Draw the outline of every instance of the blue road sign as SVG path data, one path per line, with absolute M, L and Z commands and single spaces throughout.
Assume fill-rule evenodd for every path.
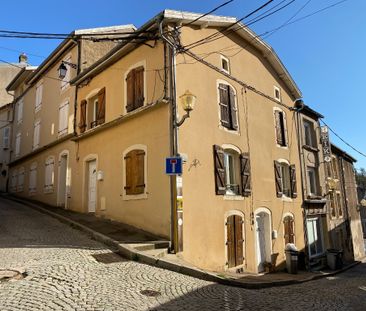
M 170 158 L 166 158 L 166 174 L 171 175 L 178 175 L 182 174 L 182 158 L 180 157 L 168 157 Z

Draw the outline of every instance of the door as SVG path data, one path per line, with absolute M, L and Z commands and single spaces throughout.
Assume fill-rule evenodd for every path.
M 96 169 L 96 161 L 94 160 L 89 162 L 88 163 L 88 212 L 93 213 L 96 211 L 96 178 L 97 174 Z
M 269 246 L 267 226 L 268 221 L 268 214 L 262 212 L 256 215 L 256 236 L 257 256 L 258 272 L 260 272 L 264 271 L 264 263 L 267 261 L 268 257 L 268 248 Z
M 244 241 L 243 236 L 243 218 L 238 215 L 233 215 L 228 217 L 226 222 L 227 228 L 227 242 L 226 240 L 227 249 L 228 267 L 230 268 L 242 265 L 244 260 L 243 253 L 243 245 Z
M 58 192 L 58 205 L 64 207 L 66 207 L 66 191 L 67 187 L 66 183 L 67 179 L 67 155 L 62 155 L 59 162 L 59 173 Z

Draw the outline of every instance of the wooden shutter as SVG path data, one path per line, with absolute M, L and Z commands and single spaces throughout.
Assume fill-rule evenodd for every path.
M 224 151 L 220 146 L 216 145 L 213 146 L 214 154 L 214 160 L 215 180 L 215 184 L 216 194 L 219 195 L 224 195 L 226 192 L 226 177 L 225 170 L 224 155 Z
M 291 191 L 291 196 L 292 198 L 296 198 L 297 196 L 297 189 L 296 174 L 296 170 L 295 165 L 290 165 L 290 173 Z
M 235 93 L 232 87 L 228 86 L 229 92 L 229 97 L 230 111 L 231 129 L 236 130 L 238 129 L 238 119 L 237 110 L 236 106 Z
M 235 244 L 236 252 L 235 261 L 236 266 L 240 265 L 242 264 L 244 259 L 243 254 L 243 243 L 244 241 L 243 236 L 243 232 L 242 228 L 243 224 L 243 220 L 241 216 L 236 215 L 234 216 L 235 226 Z
M 144 174 L 145 166 L 145 152 L 142 150 L 133 150 L 128 152 L 124 159 L 125 160 L 126 176 L 126 182 L 125 189 L 127 195 L 135 195 L 144 193 L 145 189 L 145 172 Z
M 228 217 L 226 222 L 227 230 L 227 239 L 226 243 L 227 247 L 228 265 L 229 268 L 235 266 L 235 262 L 236 258 L 235 253 L 235 226 L 234 215 Z
M 102 88 L 98 93 L 98 97 L 97 116 L 97 120 L 96 120 L 98 125 L 103 124 L 105 121 L 105 88 Z
M 85 132 L 86 128 L 86 114 L 87 102 L 86 100 L 82 100 L 81 103 L 80 108 L 80 117 L 79 128 L 81 133 Z
M 224 84 L 219 84 L 219 90 L 220 104 L 219 102 L 220 108 L 220 113 L 221 123 L 223 127 L 229 128 L 231 127 L 230 122 L 230 112 L 229 99 L 228 86 Z
M 133 164 L 133 151 L 129 151 L 124 158 L 125 162 L 125 169 L 126 179 L 125 177 L 126 182 L 125 187 L 126 195 L 130 195 L 133 194 L 133 174 L 132 170 Z
M 293 217 L 289 216 L 286 216 L 284 219 L 284 233 L 285 245 L 288 243 L 294 243 L 294 222 Z
M 126 111 L 129 112 L 133 110 L 134 108 L 134 90 L 135 70 L 131 70 L 128 74 L 126 78 L 126 85 L 127 97 L 126 95 L 127 100 Z
M 284 139 L 283 136 L 283 132 L 282 128 L 283 124 L 282 116 L 282 112 L 275 110 L 274 114 L 275 120 L 276 138 L 277 145 L 278 144 L 282 146 L 283 144 Z
M 138 108 L 143 106 L 144 102 L 144 67 L 142 66 L 135 69 L 135 80 L 134 91 L 135 95 L 134 96 L 134 109 Z
M 249 153 L 243 153 L 240 155 L 241 175 L 241 189 L 242 195 L 246 197 L 250 196 L 251 192 L 251 185 L 250 166 L 250 162 Z
M 275 182 L 276 189 L 276 193 L 277 197 L 282 197 L 283 193 L 282 182 L 282 178 L 281 165 L 278 161 L 274 161 Z

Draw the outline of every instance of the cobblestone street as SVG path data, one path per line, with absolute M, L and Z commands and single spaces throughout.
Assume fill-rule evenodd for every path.
M 361 264 L 348 271 L 336 276 L 296 285 L 259 290 L 250 290 L 219 285 L 135 262 L 125 260 L 104 245 L 91 239 L 84 234 L 46 215 L 17 203 L 0 199 L 0 269 L 26 269 L 25 279 L 0 282 L 0 310 L 177 310 L 334 310 L 366 310 L 366 263 Z

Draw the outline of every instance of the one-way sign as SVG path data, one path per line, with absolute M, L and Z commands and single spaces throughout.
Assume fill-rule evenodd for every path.
M 180 157 L 168 157 L 170 158 L 166 158 L 166 174 L 169 175 L 178 175 L 182 174 L 182 158 Z

